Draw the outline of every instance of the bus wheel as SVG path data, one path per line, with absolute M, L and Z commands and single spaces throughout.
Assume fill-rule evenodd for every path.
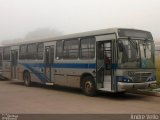
M 23 75 L 23 77 L 25 85 L 29 87 L 30 85 L 31 87 L 31 80 L 30 73 L 29 72 L 25 72 Z
M 87 76 L 83 78 L 82 89 L 85 95 L 90 96 L 94 96 L 96 93 L 96 87 L 93 77 L 89 76 Z

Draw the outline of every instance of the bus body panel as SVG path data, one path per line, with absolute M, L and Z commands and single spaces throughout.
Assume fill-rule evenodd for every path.
M 2 68 L 3 72 L 2 75 L 7 78 L 10 79 L 11 79 L 11 62 L 9 61 L 3 61 L 3 65 Z
M 58 38 L 40 39 L 39 41 L 35 41 L 25 42 L 14 45 L 10 45 L 10 60 L 3 60 L 2 64 L 2 72 L 4 76 L 10 79 L 18 79 L 23 80 L 23 75 L 27 70 L 30 74 L 32 82 L 36 82 L 44 84 L 49 83 L 53 83 L 59 85 L 71 87 L 81 88 L 81 78 L 85 73 L 93 78 L 96 85 L 96 89 L 98 90 L 114 92 L 125 91 L 135 88 L 137 89 L 146 87 L 150 84 L 155 83 L 154 75 L 155 71 L 154 69 L 143 69 L 139 68 L 133 69 L 122 69 L 118 68 L 118 51 L 119 47 L 118 41 L 119 39 L 118 34 L 119 28 L 115 28 L 113 29 L 107 29 L 101 30 L 82 33 L 65 36 L 59 37 Z M 56 58 L 57 49 L 57 43 L 60 39 L 63 44 L 63 51 L 64 49 L 64 42 L 70 40 L 74 40 L 72 39 L 76 39 L 78 43 L 78 58 L 74 59 L 70 59 L 62 58 L 63 59 Z M 88 59 L 84 59 L 80 58 L 81 53 L 80 53 L 82 41 L 85 38 L 94 38 L 95 42 L 94 47 L 92 46 L 94 49 L 94 57 Z M 27 47 L 31 44 L 35 44 L 37 48 L 36 49 L 38 55 L 38 47 L 37 47 L 39 43 L 43 43 L 43 52 L 41 53 L 43 57 L 40 60 L 36 55 L 37 59 L 32 60 L 28 58 L 28 54 L 29 48 Z M 145 80 L 140 83 L 123 81 L 125 80 L 129 80 L 135 76 L 140 74 L 141 75 L 147 74 Z M 25 45 L 27 46 L 26 51 L 26 58 L 20 60 L 20 46 Z M 89 49 L 85 46 L 91 46 L 91 43 L 88 44 L 87 42 L 83 41 L 87 45 L 84 45 L 83 52 L 90 51 L 93 49 Z M 76 46 L 72 45 L 73 48 L 66 48 L 74 53 L 69 53 L 74 55 L 75 50 Z M 128 34 L 125 30 L 125 33 L 121 28 L 121 35 Z M 133 33 L 129 30 L 129 36 Z M 147 31 L 138 31 L 143 33 Z M 84 54 L 85 57 L 89 52 Z M 139 35 L 146 35 L 144 34 L 136 34 Z M 128 36 L 126 39 L 130 39 Z M 63 55 L 64 57 L 64 50 Z M 137 77 L 139 81 L 139 78 Z M 142 38 L 145 39 L 147 38 Z

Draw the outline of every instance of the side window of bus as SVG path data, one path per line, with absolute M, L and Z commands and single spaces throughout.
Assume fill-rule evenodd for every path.
M 87 38 L 82 38 L 81 40 L 80 47 L 81 45 L 80 50 L 80 59 L 93 59 L 95 56 L 95 38 L 93 37 L 89 37 Z
M 61 40 L 62 41 L 57 41 L 56 46 L 56 59 L 58 60 L 62 59 L 63 55 L 63 41 Z
M 28 57 L 26 58 L 31 59 L 37 59 L 37 44 L 35 43 L 31 44 L 28 44 L 28 56 L 27 54 Z
M 5 47 L 3 50 L 3 60 L 10 60 L 10 47 Z
M 37 45 L 38 49 L 37 47 L 38 51 L 37 59 L 43 59 L 44 44 L 42 43 L 38 43 L 38 47 Z
M 20 48 L 19 55 L 19 59 L 23 59 L 22 60 L 27 58 L 26 54 L 27 56 L 27 45 L 21 45 Z
M 63 58 L 66 59 L 77 59 L 78 58 L 79 50 L 79 40 L 77 39 L 71 39 L 73 40 L 68 40 L 64 41 L 64 45 Z

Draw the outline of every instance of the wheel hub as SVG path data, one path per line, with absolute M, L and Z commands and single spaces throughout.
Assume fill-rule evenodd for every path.
M 85 84 L 85 87 L 86 91 L 90 91 L 91 90 L 93 86 L 91 82 L 89 81 L 88 80 Z

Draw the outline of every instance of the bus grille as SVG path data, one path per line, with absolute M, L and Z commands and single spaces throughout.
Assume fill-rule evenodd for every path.
M 150 72 L 135 72 L 129 71 L 128 74 L 131 78 L 132 76 L 133 82 L 137 83 L 146 82 L 148 77 L 150 77 L 152 73 Z

